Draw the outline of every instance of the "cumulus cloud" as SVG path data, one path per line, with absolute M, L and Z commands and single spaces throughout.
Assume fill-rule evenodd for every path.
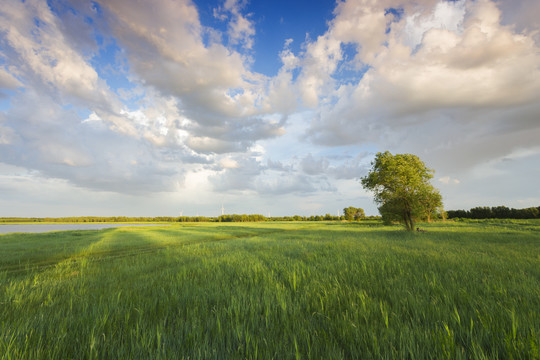
M 219 165 L 213 169 L 215 173 L 208 178 L 216 192 L 241 192 L 256 193 L 262 195 L 284 195 L 293 194 L 303 196 L 323 192 L 336 192 L 337 188 L 333 184 L 332 175 L 327 174 L 327 160 L 323 158 L 316 159 L 310 154 L 301 159 L 291 159 L 285 164 L 279 161 L 267 160 L 260 156 L 260 149 L 255 149 L 248 153 L 224 157 L 219 161 Z
M 214 9 L 214 16 L 223 21 L 230 20 L 228 24 L 228 34 L 231 45 L 241 45 L 248 49 L 251 49 L 253 45 L 253 38 L 255 34 L 255 28 L 253 22 L 249 20 L 250 13 L 246 16 L 242 15 L 242 11 L 245 6 L 245 1 L 235 0 L 225 0 L 224 5 Z
M 7 90 L 13 90 L 22 85 L 10 72 L 6 71 L 6 69 L 2 68 L 0 68 L 0 90 Z M 0 91 L 0 92 L 0 98 L 6 96 Z
M 238 168 L 239 166 L 238 162 L 236 160 L 229 158 L 224 158 L 219 161 L 219 165 L 224 169 L 231 169 Z
M 332 156 L 334 157 L 322 156 L 316 157 L 311 154 L 309 154 L 300 160 L 299 165 L 303 172 L 308 175 L 323 175 L 326 177 L 336 180 L 343 180 L 358 179 L 367 174 L 369 162 L 368 159 L 372 159 L 370 155 L 365 153 L 360 153 L 353 157 L 349 156 Z
M 165 153 L 140 140 L 111 131 L 107 126 L 100 126 L 102 121 L 93 113 L 83 122 L 75 111 L 64 109 L 49 98 L 36 94 L 29 90 L 25 93 L 11 99 L 15 109 L 7 112 L 8 138 L 3 130 L 7 126 L 2 126 L 2 141 L 0 145 L 0 162 L 8 163 L 39 171 L 44 176 L 67 180 L 76 185 L 92 189 L 130 193 L 142 193 L 173 190 L 177 181 L 182 181 L 186 167 L 182 170 L 178 165 L 178 159 L 168 160 Z
M 205 30 L 199 23 L 197 10 L 190 1 L 175 2 L 169 1 L 135 7 L 128 1 L 110 1 L 101 5 L 73 3 L 74 9 L 69 9 L 68 4 L 31 1 L 6 3 L 0 11 L 0 28 L 4 65 L 0 69 L 0 88 L 11 91 L 20 91 L 10 97 L 11 105 L 0 122 L 0 145 L 5 146 L 0 160 L 38 170 L 45 175 L 66 179 L 79 186 L 124 192 L 172 190 L 178 182 L 182 183 L 183 174 L 212 161 L 215 154 L 244 151 L 253 146 L 256 140 L 283 135 L 284 122 L 265 115 L 271 110 L 267 104 L 264 111 L 259 99 L 265 88 L 266 78 L 247 69 L 242 55 L 216 42 L 204 43 Z M 237 25 L 232 28 L 247 41 L 253 34 L 240 12 L 242 4 L 229 1 L 222 8 L 234 17 Z M 100 32 L 101 46 L 112 46 L 119 41 L 124 48 L 113 50 L 116 58 L 106 71 L 96 65 L 100 50 L 94 32 Z M 104 77 L 108 73 L 119 73 L 129 79 L 128 88 L 112 89 Z M 117 39 L 106 34 L 112 28 Z M 77 23 L 81 23 L 80 32 L 74 32 Z
M 185 143 L 196 152 L 223 152 L 245 150 L 257 140 L 277 136 L 283 133 L 282 124 L 267 120 L 266 116 L 280 111 L 272 106 L 278 102 L 265 99 L 269 89 L 281 86 L 279 82 L 270 85 L 271 79 L 248 70 L 249 59 L 239 52 L 211 39 L 207 42 L 204 37 L 207 31 L 200 23 L 197 10 L 191 1 L 165 1 L 133 7 L 131 1 L 116 0 L 103 2 L 103 7 L 108 10 L 109 21 L 115 36 L 125 48 L 128 61 L 139 82 L 155 89 L 163 96 L 172 96 L 176 98 L 182 114 L 191 124 L 183 129 L 192 133 Z M 244 3 L 228 0 L 215 12 L 220 16 L 231 17 L 230 38 L 235 42 L 241 42 L 249 49 L 254 33 L 253 24 L 240 14 Z M 287 109 L 292 110 L 292 106 L 288 104 Z
M 283 162 L 278 160 L 266 159 L 259 155 L 265 152 L 259 148 L 248 153 L 225 156 L 220 159 L 218 166 L 210 167 L 215 173 L 208 178 L 216 191 L 229 191 L 250 192 L 262 195 L 286 195 L 291 194 L 305 196 L 320 193 L 333 193 L 337 194 L 338 190 L 337 184 L 345 181 L 358 181 L 359 178 L 367 173 L 367 163 L 371 158 L 370 154 L 360 153 L 354 156 L 343 155 L 331 156 L 315 156 L 310 153 L 302 157 L 292 157 Z
M 221 166 L 223 170 L 210 177 L 209 179 L 212 184 L 216 192 L 245 191 L 255 191 L 255 186 L 254 181 L 264 170 L 263 165 L 251 156 L 243 156 L 234 160 L 232 159 L 224 160 L 230 164 L 234 161 L 235 165 L 227 167 Z
M 516 31 L 520 33 L 522 32 L 531 34 L 535 40 L 537 44 L 540 44 L 540 34 L 538 30 L 540 27 L 540 21 L 537 15 L 540 11 L 540 2 L 533 0 L 522 0 L 518 1 L 510 0 L 499 0 L 496 5 L 502 10 L 502 24 L 515 27 Z
M 320 102 L 326 103 L 312 120 L 307 137 L 316 143 L 333 145 L 370 143 L 382 148 L 426 154 L 430 160 L 437 158 L 453 158 L 452 165 L 474 165 L 490 159 L 494 153 L 509 152 L 524 141 L 530 144 L 529 135 L 519 142 L 514 134 L 524 130 L 536 136 L 539 130 L 538 123 L 531 120 L 537 116 L 540 90 L 539 48 L 529 32 L 516 32 L 514 27 L 501 24 L 501 12 L 496 3 L 486 0 L 472 2 L 463 0 L 455 2 L 426 2 L 411 6 L 402 6 L 403 12 L 398 20 L 390 22 L 381 20 L 389 7 L 400 8 L 399 2 L 344 2 L 339 5 L 328 32 L 318 40 L 322 43 L 342 43 L 351 42 L 361 48 L 355 60 L 368 65 L 368 70 L 357 83 L 337 83 L 329 94 L 319 91 L 316 95 Z M 358 7 L 362 12 L 379 14 L 367 26 L 373 31 L 372 42 L 353 38 L 354 31 L 338 30 L 354 28 L 348 15 Z M 336 57 L 323 56 L 328 62 Z M 332 73 L 333 69 L 323 68 Z
M 325 158 L 320 158 L 316 159 L 310 154 L 303 158 L 300 164 L 304 173 L 311 175 L 315 175 L 324 174 L 327 170 L 329 166 L 329 161 Z
M 6 63 L 0 74 L 2 88 L 12 89 L 9 108 L 4 112 L 0 122 L 0 162 L 8 163 L 39 171 L 43 176 L 64 179 L 78 186 L 94 189 L 129 193 L 171 190 L 176 182 L 181 181 L 185 169 L 179 167 L 182 158 L 193 159 L 194 153 L 181 143 L 182 138 L 181 119 L 175 100 L 147 91 L 147 99 L 139 103 L 139 108 L 130 111 L 91 64 L 92 53 L 95 49 L 95 44 L 86 48 L 65 32 L 71 30 L 71 24 L 62 22 L 64 15 L 69 17 L 71 13 L 53 12 L 47 3 L 39 1 L 5 3 L 0 12 L 3 53 Z M 171 157 L 167 147 L 174 147 L 176 151 L 171 163 Z M 87 116 L 80 114 L 89 111 Z
M 11 2 L 2 7 L 0 14 L 1 22 L 0 28 L 4 35 L 2 39 L 10 52 L 10 60 L 18 59 L 16 72 L 28 82 L 36 81 L 53 91 L 58 91 L 70 100 L 77 100 L 103 107 L 104 104 L 110 104 L 111 94 L 108 88 L 99 78 L 94 68 L 89 65 L 84 57 L 67 43 L 58 20 L 52 13 L 47 4 L 41 1 L 29 1 L 25 2 Z

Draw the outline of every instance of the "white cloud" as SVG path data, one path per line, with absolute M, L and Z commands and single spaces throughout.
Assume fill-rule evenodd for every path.
M 109 7 L 110 12 L 104 17 L 116 31 L 126 48 L 116 55 L 126 54 L 135 73 L 128 76 L 138 85 L 132 90 L 121 90 L 121 99 L 112 91 L 93 66 L 91 60 L 97 50 L 91 42 L 86 48 L 66 32 L 73 26 L 62 22 L 72 18 L 70 14 L 54 13 L 47 3 L 36 1 L 11 3 L 2 8 L 2 40 L 6 47 L 8 63 L 0 74 L 2 88 L 24 87 L 24 91 L 11 96 L 11 105 L 0 128 L 1 145 L 10 146 L 10 152 L 3 152 L 0 160 L 38 170 L 44 175 L 66 179 L 79 186 L 123 192 L 172 190 L 175 183 L 183 183 L 184 174 L 197 168 L 191 164 L 214 162 L 212 153 L 241 151 L 252 147 L 257 139 L 278 136 L 283 132 L 281 123 L 255 116 L 261 112 L 257 107 L 259 85 L 252 85 L 264 78 L 245 69 L 242 56 L 217 43 L 204 46 L 197 11 L 190 2 L 165 2 L 134 8 L 130 2 L 107 2 L 102 10 Z M 76 111 L 81 108 L 90 113 L 81 117 Z M 230 11 L 238 14 L 237 9 L 231 6 Z M 231 88 L 239 90 L 231 96 Z M 86 16 L 101 16 L 87 12 Z M 110 40 L 103 34 L 105 42 Z
M 190 1 L 165 1 L 134 7 L 130 1 L 116 0 L 102 3 L 109 10 L 110 24 L 116 37 L 123 46 L 132 71 L 137 75 L 138 81 L 155 90 L 163 97 L 174 97 L 183 117 L 189 119 L 190 127 L 182 129 L 191 132 L 185 143 L 196 152 L 222 152 L 248 148 L 256 140 L 281 135 L 281 126 L 265 119 L 267 114 L 273 114 L 284 109 L 292 112 L 294 104 L 278 106 L 279 101 L 284 97 L 276 95 L 276 87 L 285 88 L 288 80 L 274 82 L 262 75 L 249 71 L 249 59 L 240 53 L 214 41 L 206 43 L 203 38 L 207 31 L 199 22 L 197 10 Z M 254 33 L 252 24 L 241 15 L 242 3 L 228 0 L 223 6 L 222 11 L 232 14 L 236 25 L 231 28 L 235 39 L 242 38 L 247 44 Z M 268 100 L 266 96 L 271 87 L 275 98 Z
M 90 123 L 95 122 L 102 122 L 102 119 L 94 112 L 92 112 L 88 117 L 88 118 L 82 121 L 83 123 L 88 122 Z
M 438 179 L 439 182 L 446 185 L 452 184 L 456 185 L 460 183 L 460 180 L 452 178 L 448 176 L 443 176 Z
M 109 104 L 111 100 L 111 93 L 105 84 L 100 81 L 96 72 L 77 51 L 68 44 L 64 35 L 60 28 L 59 20 L 52 14 L 47 4 L 41 1 L 30 0 L 25 2 L 12 2 L 4 4 L 0 13 L 1 22 L 0 29 L 4 34 L 4 40 L 19 59 L 18 70 L 26 80 L 39 80 L 44 86 L 52 86 L 53 90 L 59 89 L 64 96 L 91 103 L 95 105 Z
M 302 59 L 301 63 L 302 69 L 297 81 L 301 96 L 302 104 L 308 107 L 314 107 L 318 106 L 321 95 L 329 92 L 335 83 L 331 75 L 336 71 L 338 64 L 342 59 L 341 42 L 330 34 L 326 34 L 318 37 L 316 41 L 307 44 L 305 54 Z
M 500 25 L 500 11 L 492 1 L 483 0 L 474 2 L 436 3 L 414 8 L 406 8 L 400 23 L 391 23 L 391 32 L 386 32 L 381 26 L 377 27 L 386 38 L 385 46 L 376 47 L 372 56 L 361 55 L 363 61 L 369 62 L 370 68 L 358 83 L 338 85 L 333 92 L 317 94 L 321 99 L 337 99 L 321 107 L 312 122 L 308 133 L 313 142 L 332 145 L 372 143 L 381 148 L 425 154 L 432 160 L 439 158 L 454 158 L 453 163 L 473 164 L 489 160 L 496 153 L 508 153 L 521 142 L 511 133 L 526 129 L 530 133 L 537 133 L 539 124 L 531 120 L 538 115 L 538 104 L 540 100 L 540 50 L 528 33 L 515 33 L 512 27 Z M 384 3 L 367 5 L 351 2 L 350 7 L 369 6 L 363 12 L 384 14 Z M 337 13 L 331 27 L 324 36 L 337 42 L 334 29 L 347 20 Z M 463 149 L 470 150 L 464 160 Z M 487 151 L 475 150 L 485 146 Z M 498 148 L 493 148 L 498 141 Z
M 385 5 L 374 6 L 374 1 L 346 1 L 338 2 L 335 11 L 336 16 L 331 23 L 328 35 L 334 39 L 341 43 L 351 43 L 357 45 L 359 52 L 356 61 L 367 62 L 371 62 L 380 51 L 386 41 L 386 37 L 385 32 L 390 15 L 385 15 Z
M 426 33 L 434 29 L 446 31 L 459 34 L 463 31 L 463 23 L 466 10 L 466 1 L 461 0 L 456 2 L 439 2 L 435 7 L 432 13 L 427 16 L 422 16 L 422 13 L 416 13 L 406 16 L 405 22 L 405 26 L 402 37 L 405 44 L 412 49 L 414 49 L 421 44 Z
M 0 68 L 0 90 L 2 89 L 13 90 L 22 85 L 13 75 L 4 68 Z M 0 98 L 2 95 L 2 93 L 0 93 Z
M 236 160 L 229 158 L 223 158 L 219 161 L 219 165 L 224 169 L 232 169 L 239 168 L 239 166 L 240 166 Z
M 100 118 L 97 114 L 91 113 L 86 120 L 81 119 L 75 111 L 65 109 L 52 98 L 29 90 L 11 98 L 12 108 L 7 111 L 2 129 L 9 127 L 8 141 L 1 141 L 0 162 L 21 166 L 38 171 L 43 176 L 64 179 L 74 185 L 98 190 L 115 191 L 123 193 L 144 193 L 171 190 L 175 182 L 183 179 L 183 173 L 191 166 L 185 165 L 183 169 L 178 166 L 182 159 L 192 156 L 188 150 L 180 147 L 170 156 L 167 149 L 155 148 L 143 140 L 117 133 L 102 125 Z
M 114 21 L 112 25 L 118 38 L 126 47 L 128 58 L 133 69 L 144 83 L 155 87 L 165 94 L 177 96 L 195 107 L 203 105 L 218 112 L 228 112 L 239 115 L 234 109 L 235 105 L 225 96 L 230 88 L 248 88 L 244 79 L 253 77 L 245 68 L 241 56 L 216 43 L 205 46 L 202 39 L 202 30 L 196 9 L 191 2 L 185 1 L 176 2 L 166 1 L 134 7 L 130 1 L 106 1 L 103 5 L 108 8 Z
M 228 34 L 231 45 L 243 45 L 246 49 L 251 49 L 253 45 L 253 38 L 256 32 L 253 22 L 249 20 L 250 13 L 246 16 L 242 15 L 242 11 L 245 5 L 245 2 L 240 0 L 225 0 L 223 6 L 214 9 L 214 16 L 223 21 L 228 20 L 230 15 L 230 21 L 228 24 Z
M 0 125 L 0 145 L 8 145 L 12 143 L 16 137 L 14 130 L 12 128 L 3 126 Z
M 300 163 L 301 169 L 302 167 L 303 172 L 309 175 L 315 175 L 324 174 L 328 170 L 329 164 L 329 160 L 325 158 L 321 158 L 315 159 L 310 153 L 305 157 L 304 157 Z

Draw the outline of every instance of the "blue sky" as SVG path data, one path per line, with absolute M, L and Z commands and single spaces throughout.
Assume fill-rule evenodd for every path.
M 314 39 L 323 34 L 327 29 L 327 21 L 331 20 L 333 11 L 335 7 L 335 1 L 328 0 L 314 1 L 301 0 L 297 1 L 281 1 L 255 1 L 245 2 L 241 7 L 244 14 L 253 22 L 257 32 L 253 47 L 254 60 L 253 67 L 254 71 L 270 76 L 276 75 L 281 65 L 278 55 L 287 39 L 294 39 L 290 47 L 298 53 L 307 36 Z M 214 9 L 218 8 L 223 5 L 224 1 L 194 1 L 198 8 L 202 24 L 226 32 L 227 22 L 217 19 L 214 15 Z
M 359 178 L 365 175 L 376 152 L 414 153 L 435 170 L 434 185 L 440 189 L 447 209 L 502 205 L 519 208 L 540 205 L 540 193 L 535 180 L 540 174 L 540 26 L 534 14 L 540 13 L 540 4 L 536 0 L 378 1 L 208 1 L 168 0 L 136 3 L 126 0 L 85 2 L 65 0 L 10 0 L 0 8 L 0 216 L 137 215 L 219 215 L 223 203 L 226 213 L 258 213 L 274 215 L 335 214 L 347 206 L 363 207 L 369 215 L 378 213 L 370 195 L 361 188 Z

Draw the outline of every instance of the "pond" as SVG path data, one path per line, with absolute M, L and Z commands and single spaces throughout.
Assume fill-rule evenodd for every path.
M 13 233 L 19 232 L 26 233 L 37 233 L 54 231 L 77 230 L 97 230 L 109 228 L 129 226 L 152 226 L 165 225 L 163 224 L 126 224 L 104 223 L 75 223 L 73 224 L 5 224 L 7 225 L 0 224 L 0 234 Z

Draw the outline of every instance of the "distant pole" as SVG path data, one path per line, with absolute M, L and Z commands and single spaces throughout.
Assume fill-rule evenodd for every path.
M 224 206 L 222 203 L 221 211 L 221 215 L 224 215 L 225 213 Z

